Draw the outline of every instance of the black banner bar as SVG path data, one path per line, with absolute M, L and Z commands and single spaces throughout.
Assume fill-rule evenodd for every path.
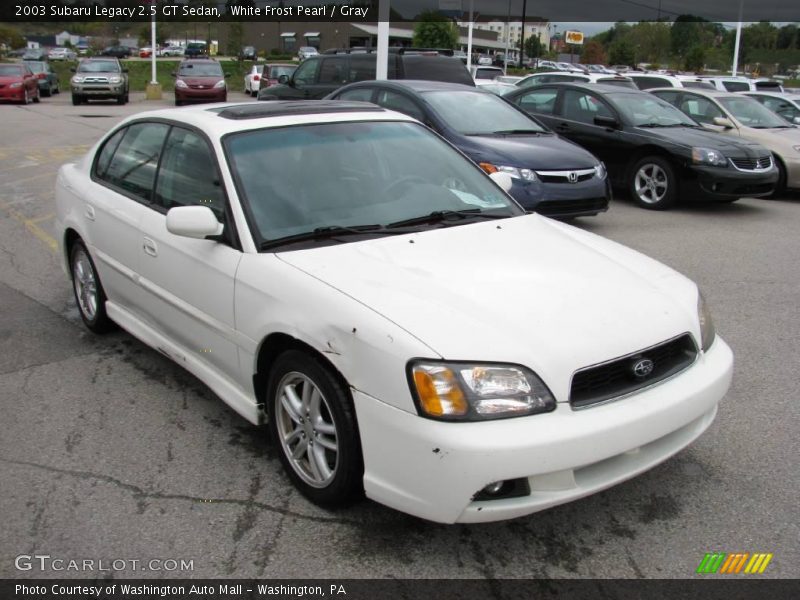
M 397 598 L 412 600 L 535 600 L 564 597 L 573 600 L 657 600 L 661 599 L 700 600 L 746 600 L 765 598 L 772 600 L 796 599 L 800 596 L 800 580 L 770 580 L 735 575 L 725 578 L 709 577 L 687 580 L 368 580 L 297 580 L 275 579 L 251 580 L 214 579 L 208 580 L 116 580 L 112 579 L 80 580 L 71 579 L 0 580 L 0 599 L 7 600 L 293 600 L 303 599 L 332 600 L 387 600 Z
M 321 22 L 326 21 L 374 23 L 379 20 L 379 0 L 1 0 L 0 5 L 0 21 L 13 23 L 42 22 L 91 22 L 150 21 L 153 15 L 161 22 L 231 22 L 266 21 Z M 740 3 L 735 0 L 575 0 L 537 0 L 527 4 L 526 21 L 601 22 L 656 20 L 674 21 L 678 16 L 689 15 L 715 22 L 734 22 L 740 20 Z M 427 12 L 438 12 L 452 19 L 468 20 L 469 0 L 386 0 L 390 12 L 389 21 L 414 21 Z M 797 0 L 743 0 L 741 18 L 744 23 L 765 20 L 775 22 L 800 22 L 800 11 Z M 477 21 L 505 20 L 519 21 L 522 13 L 523 0 L 473 0 L 473 19 Z

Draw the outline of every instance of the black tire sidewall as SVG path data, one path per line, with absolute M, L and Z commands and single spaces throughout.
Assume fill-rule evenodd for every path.
M 664 210 L 673 206 L 677 199 L 677 180 L 673 166 L 668 160 L 659 156 L 648 156 L 636 161 L 632 167 L 629 174 L 628 183 L 628 189 L 631 197 L 638 206 L 651 210 Z M 668 187 L 665 195 L 659 202 L 650 204 L 642 201 L 636 192 L 635 187 L 635 180 L 637 172 L 646 164 L 654 164 L 660 167 L 665 173 L 667 177 Z
M 266 396 L 269 432 L 284 470 L 294 485 L 303 495 L 316 504 L 331 507 L 349 504 L 363 496 L 363 460 L 354 406 L 348 388 L 333 374 L 328 366 L 309 354 L 298 350 L 289 350 L 280 355 L 274 362 L 268 378 Z M 336 475 L 330 484 L 324 488 L 316 488 L 306 483 L 296 472 L 285 452 L 277 430 L 276 405 L 280 396 L 277 387 L 283 377 L 290 372 L 299 372 L 310 378 L 320 390 L 327 401 L 336 430 L 338 450 L 338 463 Z
M 775 185 L 774 192 L 768 197 L 773 198 L 781 198 L 786 190 L 787 176 L 786 168 L 780 158 L 773 154 L 773 160 L 779 173 L 779 177 Z
M 106 312 L 105 303 L 107 299 L 94 262 L 83 241 L 75 241 L 71 248 L 69 257 L 70 277 L 73 293 L 80 316 L 87 328 L 96 333 L 103 333 L 113 328 L 113 324 L 110 320 Z M 81 308 L 74 282 L 74 265 L 76 256 L 79 251 L 84 251 L 93 272 L 97 288 L 98 304 L 94 319 L 88 319 Z

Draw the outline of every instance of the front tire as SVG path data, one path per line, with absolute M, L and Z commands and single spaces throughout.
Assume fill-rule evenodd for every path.
M 640 207 L 652 210 L 665 210 L 673 206 L 677 199 L 677 182 L 672 165 L 666 159 L 656 156 L 651 156 L 640 159 L 632 168 L 629 183 L 629 190 L 633 199 Z
M 339 506 L 349 503 L 363 495 L 363 462 L 353 403 L 348 388 L 334 374 L 331 369 L 313 356 L 297 350 L 290 350 L 280 355 L 275 361 L 268 378 L 267 401 L 270 434 L 278 447 L 279 458 L 289 477 L 302 494 L 314 503 L 325 506 Z
M 783 197 L 786 190 L 787 180 L 787 175 L 786 168 L 781 160 L 777 156 L 773 155 L 773 160 L 778 170 L 779 176 L 772 194 L 768 197 L 774 199 Z
M 106 313 L 105 304 L 107 299 L 92 259 L 82 241 L 76 241 L 70 250 L 70 270 L 72 275 L 74 296 L 82 319 L 87 328 L 96 333 L 100 334 L 114 329 L 114 325 Z
M 72 103 L 74 106 L 78 106 L 82 103 L 82 99 L 80 96 L 73 94 L 72 97 Z

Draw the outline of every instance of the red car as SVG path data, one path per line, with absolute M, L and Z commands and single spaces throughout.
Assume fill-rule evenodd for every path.
M 176 78 L 175 85 L 175 105 L 179 106 L 185 103 L 222 102 L 227 101 L 227 85 L 225 79 L 229 75 L 224 73 L 221 66 L 217 61 L 210 59 L 192 59 L 181 62 L 178 71 L 174 74 Z
M 20 102 L 27 105 L 30 101 L 36 102 L 40 102 L 39 88 L 37 78 L 27 64 L 13 64 L 5 63 L 0 65 L 0 100 L 6 100 Z

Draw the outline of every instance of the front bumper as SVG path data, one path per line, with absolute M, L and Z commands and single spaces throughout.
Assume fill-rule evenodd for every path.
M 0 89 L 0 101 L 22 101 L 24 98 L 24 87 L 15 88 L 11 88 L 7 86 Z
M 365 465 L 364 484 L 367 496 L 393 508 L 435 522 L 487 522 L 519 517 L 583 497 L 615 485 L 655 466 L 691 443 L 713 422 L 719 402 L 730 386 L 733 358 L 731 350 L 719 336 L 711 348 L 691 367 L 672 379 L 615 402 L 577 411 L 572 410 L 568 402 L 559 402 L 555 411 L 547 414 L 478 423 L 448 423 L 427 419 L 399 410 L 363 393 L 354 391 Z M 475 494 L 492 482 L 526 478 L 532 492 L 522 497 L 474 501 Z
M 727 200 L 744 197 L 761 197 L 770 195 L 774 190 L 779 175 L 777 169 L 773 167 L 768 171 L 761 173 L 741 171 L 731 167 L 724 168 L 714 167 L 693 166 L 688 168 L 688 175 L 681 183 L 681 193 L 692 198 L 712 200 Z
M 541 181 L 527 182 L 514 179 L 510 194 L 525 210 L 534 211 L 540 214 L 551 217 L 571 217 L 595 215 L 608 209 L 611 192 L 610 186 L 607 178 L 603 179 L 593 178 L 573 184 L 569 183 L 546 183 Z
M 73 95 L 89 98 L 106 98 L 117 97 L 125 93 L 125 89 L 124 84 L 115 85 L 113 84 L 100 84 L 88 86 L 78 85 L 72 84 L 71 90 Z
M 206 89 L 184 88 L 175 88 L 175 100 L 186 103 L 193 102 L 224 102 L 227 97 L 227 88 L 215 88 L 211 87 Z

